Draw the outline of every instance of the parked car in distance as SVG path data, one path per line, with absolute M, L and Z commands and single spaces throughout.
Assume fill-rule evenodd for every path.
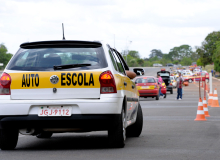
M 162 67 L 164 65 L 160 64 L 153 64 L 153 67 Z

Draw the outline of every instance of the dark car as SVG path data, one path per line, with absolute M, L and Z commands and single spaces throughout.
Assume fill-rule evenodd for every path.
M 170 72 L 165 70 L 162 70 L 156 73 L 159 74 L 165 83 L 166 86 L 166 90 L 171 92 L 169 93 L 172 94 L 173 94 L 173 87 L 171 83 L 170 76 Z

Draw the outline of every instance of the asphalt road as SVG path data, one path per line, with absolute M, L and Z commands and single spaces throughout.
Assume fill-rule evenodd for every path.
M 155 98 L 141 98 L 140 102 L 143 110 L 144 120 L 144 126 L 142 134 L 139 138 L 127 138 L 125 148 L 119 149 L 112 149 L 107 147 L 107 132 L 94 132 L 79 134 L 74 133 L 54 134 L 51 139 L 38 139 L 32 136 L 26 136 L 20 135 L 16 150 L 10 151 L 0 151 L 0 160 L 36 160 L 42 159 L 49 160 L 72 159 L 83 160 L 87 159 L 94 160 L 114 160 L 118 159 L 135 160 L 133 159 L 142 160 L 150 159 L 155 160 L 196 160 L 219 159 L 220 155 L 220 108 L 209 108 L 209 113 L 211 116 L 204 122 L 195 121 L 199 97 L 198 90 L 198 84 L 190 84 L 189 87 L 184 88 L 183 100 L 179 101 L 175 100 L 176 96 L 176 88 L 173 95 L 167 94 L 167 98 L 156 101 Z M 156 76 L 156 72 L 161 68 L 145 68 L 146 74 Z

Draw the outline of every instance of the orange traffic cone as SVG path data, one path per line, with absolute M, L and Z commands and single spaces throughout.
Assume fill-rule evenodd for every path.
M 208 106 L 211 106 L 212 104 L 213 99 L 213 95 L 210 91 L 208 101 Z
M 205 117 L 210 117 L 208 110 L 207 104 L 206 97 L 204 97 L 203 102 L 203 106 Z
M 217 89 L 215 87 L 214 94 L 212 102 L 211 107 L 220 107 L 219 104 L 217 92 Z
M 196 84 L 195 77 L 194 79 L 194 84 Z
M 202 100 L 200 97 L 198 104 L 197 115 L 195 120 L 193 121 L 205 121 L 208 119 L 205 119 L 205 114 L 204 113 Z

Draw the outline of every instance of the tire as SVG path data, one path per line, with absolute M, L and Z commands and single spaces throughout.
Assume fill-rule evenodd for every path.
M 52 138 L 50 137 L 54 134 L 51 132 L 42 132 L 35 137 L 40 138 Z
M 159 100 L 159 93 L 156 97 L 156 100 Z
M 170 92 L 170 94 L 173 94 L 173 88 Z
M 11 150 L 15 149 L 16 145 L 17 145 L 18 137 L 18 130 L 9 130 L 3 129 L 1 130 L 0 131 L 0 146 L 1 150 Z
M 122 111 L 119 118 L 118 118 L 114 121 L 112 126 L 111 127 L 110 129 L 109 127 L 108 134 L 109 146 L 113 148 L 123 148 L 125 144 L 126 136 L 126 130 L 125 126 L 126 121 L 126 117 L 125 112 L 123 107 L 122 110 Z
M 138 108 L 136 122 L 132 125 L 127 128 L 126 130 L 127 130 L 126 132 L 128 137 L 139 137 L 142 131 L 143 125 L 143 117 L 142 110 L 140 105 L 139 103 Z
M 206 83 L 209 83 L 209 79 L 206 79 Z
M 166 94 L 163 95 L 165 95 L 164 98 L 166 98 Z
M 187 80 L 190 82 L 188 83 L 192 83 L 192 79 Z

